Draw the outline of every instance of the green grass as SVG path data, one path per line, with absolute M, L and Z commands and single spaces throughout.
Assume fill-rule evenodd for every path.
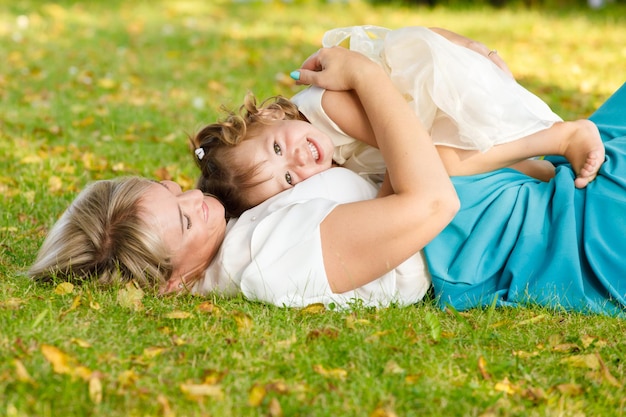
M 626 383 L 624 320 L 530 308 L 476 310 L 461 314 L 438 311 L 429 300 L 417 306 L 376 311 L 356 306 L 353 312 L 287 310 L 243 301 L 190 297 L 162 298 L 137 294 L 125 288 L 102 290 L 88 286 L 57 295 L 55 286 L 33 285 L 23 275 L 49 228 L 74 196 L 91 180 L 137 174 L 160 179 L 171 178 L 190 188 L 197 173 L 187 151 L 186 135 L 217 116 L 220 104 L 236 106 L 250 89 L 260 97 L 297 91 L 286 75 L 317 47 L 325 30 L 342 25 L 371 24 L 393 27 L 416 24 L 446 27 L 480 40 L 500 52 L 522 84 L 541 96 L 565 119 L 586 117 L 625 81 L 626 55 L 626 8 L 614 5 L 598 12 L 579 8 L 545 9 L 434 8 L 374 5 L 367 3 L 181 1 L 53 3 L 0 0 L 0 54 L 4 63 L 0 83 L 0 415 L 13 416 L 338 416 L 401 416 L 424 415 L 461 416 L 622 416 L 626 407 L 622 392 Z

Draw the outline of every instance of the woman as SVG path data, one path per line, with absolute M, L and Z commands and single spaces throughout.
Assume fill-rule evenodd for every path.
M 626 84 L 592 116 L 606 142 L 607 158 L 596 180 L 581 190 L 572 186 L 575 176 L 569 165 L 558 165 L 554 179 L 546 183 L 507 168 L 490 173 L 452 179 L 461 200 L 461 209 L 452 221 L 424 250 L 429 268 L 421 268 L 417 255 L 395 270 L 395 277 L 375 281 L 348 293 L 334 294 L 320 276 L 298 277 L 299 271 L 311 269 L 312 256 L 294 233 L 315 237 L 314 227 L 307 231 L 301 226 L 302 218 L 292 212 L 294 207 L 306 201 L 315 193 L 335 201 L 358 185 L 365 187 L 368 183 L 350 171 L 334 168 L 315 176 L 247 211 L 239 218 L 230 220 L 226 238 L 205 276 L 191 291 L 203 294 L 214 291 L 229 295 L 242 292 L 247 298 L 279 305 L 300 306 L 315 302 L 339 305 L 349 304 L 351 298 L 365 300 L 367 305 L 406 304 L 421 297 L 424 290 L 423 282 L 431 277 L 436 295 L 442 308 L 449 304 L 459 310 L 494 304 L 516 306 L 530 303 L 576 311 L 626 316 L 626 263 L 620 250 L 626 243 L 626 115 Z M 380 241 L 375 245 L 382 250 L 388 242 Z
M 286 269 L 297 260 L 299 277 L 284 278 L 322 282 L 331 293 L 346 293 L 369 284 L 375 288 L 378 281 L 395 283 L 395 268 L 410 258 L 441 231 L 458 210 L 458 199 L 429 136 L 414 113 L 395 89 L 384 70 L 360 54 L 340 48 L 324 48 L 303 62 L 300 81 L 331 90 L 354 90 L 361 101 L 379 141 L 379 147 L 388 164 L 389 177 L 395 191 L 387 197 L 371 200 L 366 187 L 347 183 L 341 200 L 302 197 L 281 213 L 299 218 L 299 230 L 289 232 L 294 244 L 284 251 Z M 43 279 L 56 276 L 81 279 L 97 276 L 107 281 L 137 279 L 145 285 L 154 285 L 166 293 L 191 285 L 212 258 L 226 231 L 223 208 L 214 197 L 203 196 L 197 191 L 184 193 L 172 183 L 154 183 L 136 180 L 98 183 L 81 195 L 51 231 L 30 271 L 31 277 Z M 233 258 L 242 259 L 247 252 L 246 246 L 235 248 Z M 252 237 L 254 249 L 261 232 L 243 231 Z M 404 150 L 417 148 L 423 151 L 407 154 Z M 269 222 L 259 222 L 260 231 L 268 226 Z M 157 258 L 145 255 L 154 249 Z M 302 268 L 305 261 L 310 268 Z M 99 222 L 94 231 L 93 222 Z M 268 245 L 266 253 L 273 249 Z

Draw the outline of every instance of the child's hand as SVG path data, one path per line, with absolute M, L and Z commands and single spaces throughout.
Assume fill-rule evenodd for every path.
M 347 90 L 358 89 L 359 83 L 366 82 L 373 82 L 373 79 L 380 76 L 386 76 L 383 70 L 375 63 L 360 53 L 348 50 L 344 48 L 335 46 L 336 47 L 322 48 L 305 60 L 300 71 L 295 71 L 290 75 L 296 80 L 298 85 L 308 84 L 312 84 L 328 90 L 343 91 Z

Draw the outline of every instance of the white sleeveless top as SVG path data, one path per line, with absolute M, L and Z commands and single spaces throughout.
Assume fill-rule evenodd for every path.
M 301 307 L 315 303 L 322 303 L 327 306 L 333 305 L 338 308 L 346 308 L 355 300 L 361 300 L 365 306 L 385 307 L 395 302 L 399 305 L 409 305 L 421 300 L 428 289 L 431 282 L 422 253 L 418 253 L 393 270 L 363 287 L 341 294 L 334 294 L 330 288 L 324 267 L 320 231 L 320 224 L 326 216 L 338 204 L 375 198 L 377 189 L 352 172 L 343 168 L 331 168 L 304 181 L 245 212 L 239 218 L 230 220 L 227 226 L 226 237 L 218 253 L 202 279 L 191 288 L 193 293 L 205 294 L 211 292 L 232 296 L 242 292 L 246 298 L 280 306 Z

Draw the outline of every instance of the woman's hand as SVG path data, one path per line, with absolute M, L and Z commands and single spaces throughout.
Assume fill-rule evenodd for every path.
M 479 54 L 484 56 L 490 60 L 509 76 L 514 79 L 514 77 L 510 69 L 506 63 L 498 54 L 496 50 L 490 50 L 487 46 L 482 43 L 446 29 L 435 27 L 429 27 L 430 30 L 442 36 L 451 42 L 471 50 Z
M 383 69 L 368 58 L 362 54 L 336 46 L 328 48 L 323 48 L 317 51 L 304 61 L 300 70 L 291 74 L 299 73 L 296 83 L 300 85 L 311 84 L 329 90 L 341 91 L 357 89 L 360 83 L 368 82 L 380 76 L 386 76 Z

